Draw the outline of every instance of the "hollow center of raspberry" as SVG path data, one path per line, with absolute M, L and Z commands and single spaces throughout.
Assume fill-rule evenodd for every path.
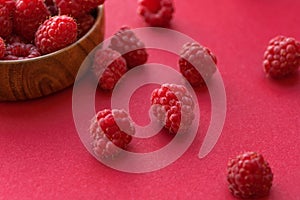
M 157 13 L 161 8 L 161 0 L 145 0 L 143 3 L 143 4 L 149 11 L 153 13 Z

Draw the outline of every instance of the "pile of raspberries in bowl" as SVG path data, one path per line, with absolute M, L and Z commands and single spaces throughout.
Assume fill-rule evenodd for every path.
M 2 78 L 0 81 L 0 101 L 11 101 L 31 99 L 48 95 L 72 85 L 74 81 L 82 62 L 87 56 L 91 50 L 103 41 L 104 33 L 104 29 L 103 4 L 105 0 L 4 0 L 0 0 L 0 75 Z

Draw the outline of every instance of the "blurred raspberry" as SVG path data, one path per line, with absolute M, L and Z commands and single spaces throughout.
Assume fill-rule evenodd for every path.
M 144 64 L 147 60 L 148 59 L 148 55 L 146 51 L 144 43 L 139 39 L 137 37 L 133 31 L 131 31 L 129 27 L 124 26 L 116 33 L 114 35 L 111 40 L 110 46 L 108 46 L 112 49 L 117 51 L 122 54 L 122 55 L 125 59 L 127 64 L 127 67 L 130 69 L 137 66 Z
M 103 49 L 98 49 L 95 54 L 93 69 L 94 73 L 99 80 L 99 87 L 104 90 L 113 90 L 113 89 L 115 85 L 122 76 L 127 72 L 127 68 L 125 59 L 118 52 L 108 48 L 109 49 L 101 50 Z
M 104 0 L 54 0 L 55 4 L 57 7 L 59 11 L 59 15 L 66 15 L 71 16 L 77 18 L 81 16 L 85 15 L 98 6 L 103 4 L 106 1 Z
M 11 0 L 12 1 L 6 0 L 0 0 L 0 37 L 2 37 L 4 38 L 8 36 L 12 33 L 13 25 L 13 23 L 12 16 L 15 9 L 15 2 Z
M 2 59 L 3 58 L 5 54 L 6 46 L 4 41 L 0 36 L 0 59 Z
M 140 14 L 149 25 L 154 26 L 159 26 L 163 27 L 168 26 L 172 18 L 173 13 L 174 11 L 173 0 L 139 0 L 138 3 L 138 14 Z
M 6 60 L 20 60 L 32 58 L 37 57 L 41 55 L 36 46 L 35 46 L 31 44 L 20 43 L 16 42 L 17 43 L 9 44 L 7 45 L 5 55 L 3 59 Z
M 76 20 L 78 27 L 78 34 L 77 38 L 80 38 L 86 34 L 92 27 L 94 25 L 95 19 L 91 14 L 87 14 L 85 15 L 80 17 L 76 19 Z

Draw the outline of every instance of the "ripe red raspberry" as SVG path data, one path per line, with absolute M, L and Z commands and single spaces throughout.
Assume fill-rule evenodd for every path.
M 91 14 L 87 14 L 83 16 L 76 19 L 77 24 L 78 28 L 78 34 L 77 38 L 81 38 L 83 36 L 90 30 L 93 25 L 95 21 L 95 19 Z
M 170 133 L 176 134 L 180 127 L 183 134 L 189 129 L 189 128 L 194 118 L 194 102 L 189 92 L 183 85 L 169 84 L 163 84 L 160 88 L 156 89 L 152 92 L 151 98 L 152 112 L 153 114 L 158 120 L 161 123 L 168 129 Z
M 300 64 L 300 42 L 295 40 L 294 38 L 282 36 L 278 36 L 270 40 L 270 41 L 266 51 L 265 50 L 263 65 L 265 73 L 269 76 L 273 78 L 281 78 L 295 73 L 298 71 Z
M 95 115 L 91 121 L 90 129 L 89 130 L 92 140 L 92 149 L 95 155 L 100 158 L 104 158 L 113 157 L 117 155 L 121 150 L 118 148 L 126 149 L 128 145 L 131 141 L 132 137 L 135 133 L 135 129 L 132 121 L 124 110 L 118 110 L 114 109 L 112 110 L 107 109 L 100 111 Z
M 139 0 L 138 3 L 138 14 L 140 14 L 149 25 L 154 26 L 159 26 L 163 27 L 168 26 L 172 18 L 173 13 L 174 11 L 173 0 Z
M 40 50 L 42 54 L 47 54 L 61 49 L 75 42 L 77 38 L 77 25 L 75 21 L 72 17 L 68 17 L 68 16 L 63 15 L 61 16 L 56 16 L 52 17 L 44 22 L 38 29 L 35 35 L 35 43 L 36 45 Z
M 206 48 L 197 43 L 193 42 L 189 42 L 184 45 L 180 53 L 179 66 L 181 72 L 184 77 L 188 80 L 191 85 L 196 87 L 197 86 L 205 85 L 205 81 L 209 80 L 215 72 L 216 70 L 216 65 L 217 61 L 216 58 L 209 49 Z M 199 70 L 201 72 L 201 76 L 199 72 Z
M 30 42 L 34 41 L 35 33 L 42 22 L 43 23 L 50 15 L 50 14 L 43 0 L 17 0 L 16 3 L 16 8 L 14 18 L 14 29 L 17 34 L 22 36 L 22 37 Z
M 68 15 L 76 18 L 86 14 L 98 6 L 103 4 L 105 0 L 54 0 L 55 3 L 59 11 L 59 15 Z
M 106 90 L 112 90 L 120 78 L 127 72 L 127 68 L 125 59 L 122 57 L 120 53 L 111 49 L 108 48 L 103 50 L 102 49 L 98 49 L 95 54 L 93 69 L 94 73 L 98 79 L 99 78 L 100 78 L 98 84 L 101 89 Z
M 13 26 L 12 15 L 14 11 L 15 7 L 15 3 L 14 1 L 2 0 L 0 2 L 0 28 L 1 26 L 0 33 L 0 37 L 2 37 L 4 38 L 8 36 L 12 33 Z
M 37 48 L 33 45 L 32 44 L 18 43 L 14 43 L 12 44 L 8 44 L 6 48 L 5 57 L 2 59 L 7 60 L 20 60 L 32 58 L 37 57 L 41 55 Z
M 0 59 L 2 59 L 3 58 L 5 54 L 6 46 L 4 41 L 0 36 Z
M 5 5 L 5 8 L 6 6 L 11 14 L 12 15 L 15 10 L 16 6 L 16 1 L 14 0 L 0 0 L 0 5 Z
M 137 37 L 133 31 L 131 31 L 129 27 L 123 26 L 112 38 L 109 47 L 114 50 L 120 52 L 125 59 L 127 64 L 127 67 L 130 69 L 137 66 L 144 64 L 147 60 L 148 59 L 148 55 L 146 51 L 144 43 L 138 38 Z
M 246 152 L 246 153 L 239 155 L 234 159 L 233 159 L 228 162 L 227 173 L 228 171 L 227 179 L 229 183 L 229 188 L 232 194 L 237 197 L 244 198 L 258 198 L 263 197 L 268 195 L 271 187 L 272 186 L 273 174 L 269 165 L 264 159 L 262 155 L 254 152 Z

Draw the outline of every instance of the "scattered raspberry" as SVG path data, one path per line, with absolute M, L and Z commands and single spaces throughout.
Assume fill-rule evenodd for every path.
M 50 53 L 61 49 L 75 42 L 77 38 L 77 25 L 75 21 L 72 17 L 68 17 L 68 16 L 63 15 L 61 16 L 56 16 L 52 17 L 44 22 L 38 29 L 35 36 L 35 42 L 36 46 L 40 49 L 41 53 L 44 54 Z
M 12 44 L 8 44 L 6 48 L 5 57 L 2 59 L 7 60 L 20 60 L 37 57 L 41 55 L 37 48 L 33 45 L 32 44 L 18 43 L 14 43 Z
M 227 170 L 228 174 L 227 179 L 229 183 L 229 188 L 232 194 L 237 197 L 244 198 L 258 198 L 263 197 L 268 195 L 272 185 L 273 175 L 268 163 L 264 160 L 263 156 L 257 153 L 253 152 L 247 152 L 243 154 L 236 157 L 236 158 L 229 161 Z
M 35 34 L 40 24 L 44 22 L 50 15 L 50 14 L 43 0 L 17 0 L 16 3 L 16 9 L 14 17 L 14 25 L 15 33 L 22 36 L 23 37 L 30 42 L 34 40 Z
M 55 3 L 59 11 L 59 14 L 62 15 L 69 15 L 73 17 L 77 18 L 84 15 L 92 10 L 98 6 L 103 4 L 105 0 L 75 0 L 77 1 L 71 0 L 54 0 Z
M 273 78 L 281 78 L 295 73 L 298 71 L 300 64 L 300 42 L 295 40 L 296 39 L 288 37 L 282 36 L 278 36 L 270 40 L 270 41 L 266 51 L 265 50 L 263 64 L 264 70 L 266 74 Z
M 10 2 L 11 1 L 7 1 L 1 0 L 0 3 L 0 37 L 2 37 L 4 38 L 8 36 L 12 33 L 13 26 L 12 15 L 13 10 L 14 12 L 13 5 L 15 5 L 16 4 L 11 5 Z
M 163 27 L 168 26 L 172 18 L 172 17 L 174 10 L 173 4 L 173 0 L 139 0 L 138 3 L 139 4 L 138 9 L 138 14 L 140 14 L 149 25 L 154 26 L 159 26 Z
M 127 67 L 130 69 L 137 66 L 144 64 L 147 60 L 148 59 L 148 55 L 146 51 L 144 43 L 137 38 L 133 31 L 131 31 L 129 27 L 123 27 L 112 37 L 111 42 L 109 47 L 114 50 L 120 52 L 125 59 L 127 64 Z
M 215 56 L 212 54 L 210 50 L 205 47 L 204 47 L 197 43 L 193 42 L 189 42 L 184 45 L 181 51 L 180 55 L 179 64 L 180 70 L 184 77 L 188 80 L 191 85 L 196 87 L 197 86 L 205 85 L 205 81 L 212 77 L 216 70 L 216 65 L 217 61 Z M 201 72 L 201 76 L 199 72 L 199 70 Z
M 4 40 L 0 37 L 0 59 L 4 57 L 5 53 L 6 47 Z
M 103 158 L 113 157 L 117 155 L 121 150 L 118 148 L 126 149 L 128 145 L 131 141 L 132 137 L 135 133 L 135 129 L 133 123 L 126 112 L 127 111 L 114 109 L 112 110 L 106 109 L 97 113 L 92 119 L 89 131 L 91 135 L 92 139 L 92 149 L 96 156 Z
M 180 126 L 182 133 L 186 132 L 189 128 L 194 118 L 194 114 L 193 112 L 194 106 L 194 102 L 189 92 L 183 85 L 169 84 L 163 84 L 159 89 L 155 89 L 152 93 L 151 98 L 151 103 L 152 107 L 151 108 L 154 115 L 158 120 L 160 122 L 172 133 L 175 134 L 177 133 Z
M 118 52 L 108 48 L 104 50 L 100 49 L 96 51 L 95 56 L 93 68 L 95 74 L 98 78 L 100 77 L 99 83 L 99 87 L 105 90 L 111 90 L 113 89 L 115 85 L 121 77 L 121 76 L 125 74 L 127 70 L 126 62 L 124 58 Z
M 87 14 L 83 16 L 78 18 L 79 19 L 76 19 L 77 24 L 78 28 L 78 36 L 76 37 L 80 38 L 86 34 L 92 27 L 94 25 L 95 19 L 91 14 Z

